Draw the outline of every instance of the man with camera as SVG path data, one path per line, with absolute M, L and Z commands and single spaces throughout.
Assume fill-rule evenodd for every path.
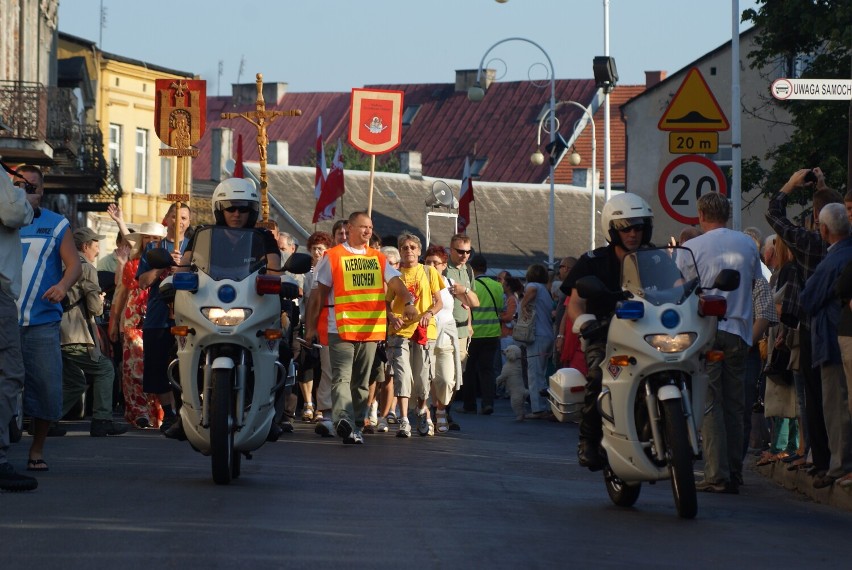
M 806 283 L 826 255 L 828 245 L 817 232 L 795 224 L 787 218 L 786 207 L 789 195 L 798 187 L 816 188 L 813 194 L 813 225 L 818 226 L 820 211 L 829 203 L 843 203 L 840 195 L 826 186 L 823 172 L 818 167 L 813 169 L 801 169 L 793 173 L 787 182 L 770 200 L 766 216 L 767 221 L 779 238 L 783 240 L 801 269 Z M 799 319 L 794 322 L 783 316 L 781 321 L 792 328 L 800 325 L 800 369 L 805 378 L 805 421 L 814 465 L 808 474 L 822 478 L 829 469 L 830 455 L 822 403 L 822 382 L 819 368 L 812 368 L 813 352 L 809 320 L 800 306 L 784 308 L 783 313 L 787 315 L 799 314 Z M 798 299 L 798 295 L 787 295 L 791 299 Z
M 10 424 L 18 413 L 17 400 L 24 385 L 24 371 L 22 351 L 17 326 L 18 312 L 16 301 L 21 289 L 22 252 L 19 229 L 31 223 L 34 211 L 26 198 L 25 190 L 15 186 L 7 176 L 0 174 L 0 491 L 27 491 L 35 489 L 38 483 L 36 479 L 16 472 L 7 457 L 10 444 Z

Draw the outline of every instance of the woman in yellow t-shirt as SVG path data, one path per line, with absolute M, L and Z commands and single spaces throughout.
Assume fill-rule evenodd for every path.
M 388 313 L 388 334 L 387 347 L 388 359 L 394 373 L 394 387 L 400 410 L 398 437 L 411 437 L 411 427 L 408 417 L 408 402 L 413 392 L 416 400 L 418 433 L 423 436 L 434 435 L 434 426 L 426 404 L 429 393 L 432 359 L 429 351 L 434 347 L 437 331 L 434 315 L 443 308 L 439 293 L 443 285 L 439 274 L 435 269 L 419 263 L 421 244 L 419 237 L 405 231 L 398 237 L 398 247 L 401 256 L 400 263 L 401 278 L 413 297 L 419 319 L 407 321 L 402 317 L 407 299 L 397 297 L 389 290 L 387 299 Z

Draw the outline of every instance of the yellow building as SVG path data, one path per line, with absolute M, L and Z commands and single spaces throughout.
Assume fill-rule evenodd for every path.
M 96 85 L 96 100 L 93 119 L 97 122 L 103 136 L 103 151 L 111 172 L 122 189 L 121 205 L 126 223 L 135 225 L 147 221 L 161 221 L 169 205 L 165 198 L 166 194 L 174 192 L 175 159 L 158 156 L 162 145 L 155 131 L 155 79 L 193 79 L 193 74 L 167 68 L 101 51 L 95 43 L 60 32 L 57 53 L 58 60 L 84 56 L 89 74 Z M 187 170 L 188 181 L 191 169 Z

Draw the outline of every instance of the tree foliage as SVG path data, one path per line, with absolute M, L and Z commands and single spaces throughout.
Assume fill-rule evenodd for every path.
M 837 79 L 849 79 L 852 75 L 852 2 L 848 0 L 758 0 L 759 10 L 750 9 L 743 12 L 742 20 L 753 22 L 758 28 L 756 40 L 758 48 L 748 54 L 752 68 L 768 68 L 781 72 L 775 77 Z M 742 182 L 743 191 L 759 190 L 762 194 L 771 194 L 778 190 L 796 169 L 819 167 L 825 172 L 828 185 L 843 192 L 846 188 L 850 117 L 850 103 L 842 101 L 806 100 L 774 101 L 791 112 L 794 132 L 789 141 L 769 150 L 764 158 L 772 163 L 771 169 L 764 169 L 758 156 L 744 160 Z M 810 199 L 810 190 L 795 193 L 790 199 L 803 204 Z
M 345 170 L 353 170 L 370 171 L 370 156 L 362 153 L 344 142 L 341 146 L 342 148 L 342 157 Z M 398 154 L 394 153 L 376 156 L 375 172 L 400 172 L 400 162 Z M 326 164 L 331 169 L 332 162 L 337 145 L 328 141 L 325 145 Z M 316 162 L 316 149 L 311 149 L 308 153 L 304 161 L 303 166 L 315 166 Z

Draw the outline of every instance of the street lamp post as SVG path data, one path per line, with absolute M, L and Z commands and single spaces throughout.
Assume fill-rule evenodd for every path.
M 528 43 L 540 50 L 548 62 L 549 69 L 550 95 L 548 115 L 550 119 L 550 143 L 554 144 L 556 140 L 555 111 L 556 102 L 555 93 L 555 74 L 552 60 L 546 51 L 537 43 L 529 39 L 518 37 L 511 37 L 499 41 L 489 47 L 483 56 L 477 69 L 476 82 L 468 91 L 468 99 L 474 102 L 481 101 L 485 94 L 480 82 L 486 59 L 491 51 L 498 46 L 509 41 L 520 41 Z M 555 207 L 555 184 L 554 177 L 555 161 L 550 162 L 550 184 L 548 238 L 548 268 L 552 270 L 554 266 Z
M 593 116 L 588 108 L 575 101 L 568 100 L 566 101 L 560 101 L 554 105 L 551 115 L 559 107 L 563 105 L 568 104 L 575 106 L 582 110 L 590 122 L 592 130 L 591 160 L 592 174 L 590 209 L 590 250 L 595 249 L 596 225 L 596 194 L 597 190 L 596 173 L 596 130 Z M 543 164 L 544 157 L 539 149 L 531 157 L 532 164 Z M 537 149 L 541 143 L 541 131 L 545 117 L 542 117 L 538 124 Z M 551 177 L 558 157 L 551 155 L 550 159 L 551 163 Z M 551 132 L 551 140 L 555 138 L 555 133 Z

